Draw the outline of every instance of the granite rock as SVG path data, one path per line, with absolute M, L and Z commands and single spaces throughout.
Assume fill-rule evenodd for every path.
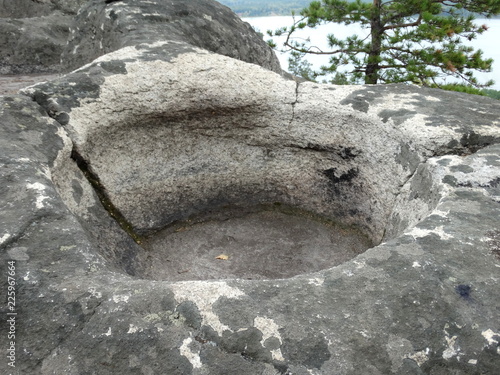
M 281 72 L 280 64 L 272 49 L 263 41 L 262 37 L 228 8 L 213 0 L 178 0 L 172 1 L 160 0 L 152 1 L 136 0 L 105 2 L 101 0 L 93 0 L 86 3 L 79 11 L 72 29 L 68 44 L 62 56 L 62 61 L 65 67 L 75 69 L 105 54 L 127 46 L 133 46 L 159 40 L 167 40 L 183 42 L 214 52 L 244 61 L 256 64 L 276 72 Z
M 25 88 L 20 95 L 0 96 L 0 252 L 4 266 L 15 265 L 16 305 L 2 304 L 0 314 L 16 312 L 14 344 L 2 340 L 4 347 L 14 346 L 16 371 L 29 374 L 316 374 L 461 374 L 494 373 L 500 366 L 500 300 L 497 295 L 500 260 L 500 102 L 491 99 L 406 85 L 336 86 L 284 80 L 271 52 L 228 9 L 210 1 L 128 1 L 91 1 L 80 9 L 63 59 L 66 66 L 78 69 L 57 79 Z M 238 257 L 215 253 L 206 259 L 192 251 L 189 235 L 202 233 L 196 246 L 228 251 L 239 238 L 259 246 L 254 237 L 264 236 L 265 225 L 275 231 L 291 221 L 270 220 L 261 226 L 245 227 L 260 213 L 278 212 L 294 218 L 336 225 L 337 232 L 352 235 L 355 227 L 370 244 L 366 251 L 345 257 L 339 262 L 307 268 L 310 258 L 322 258 L 312 251 L 286 262 L 293 255 L 272 250 L 297 249 L 307 225 L 283 238 L 266 237 L 271 242 L 228 273 L 219 271 Z M 175 237 L 174 250 L 189 266 L 180 266 L 149 243 Z M 13 324 L 2 318 L 0 331 L 12 333 Z M 288 265 L 295 273 L 266 272 Z M 0 289 L 8 290 L 8 277 L 1 278 Z M 4 357 L 0 371 L 12 370 Z M 237 269 L 256 269 L 250 275 Z
M 0 245 L 3 261 L 16 260 L 19 332 L 16 341 L 16 367 L 25 373 L 297 374 L 463 374 L 494 373 L 500 364 L 500 302 L 498 298 L 500 203 L 500 145 L 499 102 L 491 99 L 401 85 L 373 86 L 334 86 L 288 81 L 268 70 L 179 42 L 167 41 L 122 48 L 54 81 L 24 89 L 25 96 L 0 96 L 2 123 Z M 289 278 L 250 280 L 239 278 L 176 281 L 172 278 L 153 279 L 148 272 L 150 261 L 140 239 L 178 221 L 227 206 L 241 207 L 277 202 L 361 228 L 377 246 L 339 265 Z
M 68 41 L 70 28 L 79 7 L 88 0 L 0 0 L 0 75 L 14 75 L 38 73 L 55 73 L 62 72 L 63 68 L 60 63 L 62 53 Z
M 66 1 L 50 0 L 18 0 L 0 2 L 0 74 L 4 75 L 40 73 L 65 73 L 82 66 L 100 56 L 123 47 L 168 40 L 184 42 L 214 52 L 259 65 L 276 72 L 281 72 L 280 64 L 272 49 L 263 41 L 262 37 L 228 8 L 213 0 L 176 0 L 172 1 L 160 0 L 156 1 L 134 0 L 129 1 L 79 0 Z
M 0 0 L 0 18 L 15 18 L 13 19 L 30 18 L 47 16 L 53 13 L 58 12 L 75 15 L 82 4 L 83 4 L 88 0 L 17 0 L 13 1 L 9 0 Z
M 72 20 L 72 16 L 57 12 L 50 15 L 39 17 L 14 19 L 0 18 L 0 74 L 5 75 L 14 75 L 38 73 L 56 73 L 61 72 L 63 68 L 60 63 L 61 55 L 66 45 Z

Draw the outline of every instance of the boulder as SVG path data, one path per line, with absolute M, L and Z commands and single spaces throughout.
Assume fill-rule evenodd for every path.
M 259 374 L 462 374 L 493 373 L 500 367 L 500 301 L 498 295 L 500 204 L 500 102 L 486 98 L 403 85 L 365 86 L 338 86 L 291 82 L 268 70 L 178 41 L 170 40 L 121 48 L 62 78 L 25 89 L 24 96 L 1 96 L 0 247 L 4 265 L 15 260 L 17 328 L 15 346 L 16 369 L 24 373 Z M 200 243 L 216 249 L 220 243 L 218 228 L 236 245 L 243 230 L 257 237 L 254 216 L 262 212 L 339 224 L 341 233 L 357 227 L 372 243 L 369 249 L 332 266 L 298 270 L 293 277 L 262 274 L 251 279 L 233 269 L 225 275 L 220 269 L 237 261 L 238 247 L 223 246 L 226 256 L 202 258 L 205 252 L 194 253 L 185 233 L 203 233 Z M 166 256 L 148 244 L 174 238 L 174 252 Z M 187 268 L 171 267 L 173 253 L 180 253 Z M 270 253 L 266 267 L 284 264 Z M 280 247 L 288 241 L 267 236 Z M 9 330 L 7 319 L 2 319 L 2 332 Z M 6 290 L 8 279 L 3 277 L 1 290 Z M 299 237 L 286 246 L 296 247 Z M 150 272 L 164 266 L 165 272 Z
M 17 19 L 24 18 L 30 18 L 47 16 L 55 12 L 60 12 L 66 14 L 70 14 L 75 15 L 82 4 L 88 0 L 14 0 L 16 1 L 8 0 L 0 0 L 0 18 L 13 18 Z
M 67 68 L 75 69 L 102 55 L 127 46 L 133 46 L 158 40 L 181 41 L 217 53 L 259 65 L 276 72 L 281 72 L 279 61 L 272 50 L 252 28 L 249 24 L 244 22 L 228 8 L 213 0 L 204 0 L 146 1 L 142 0 L 112 1 L 92 0 L 82 7 L 76 17 L 69 42 L 62 56 L 62 61 Z
M 20 75 L 38 73 L 56 73 L 64 71 L 61 65 L 61 55 L 68 41 L 70 28 L 73 18 L 80 7 L 87 0 L 0 0 L 0 75 Z
M 228 8 L 213 0 L 192 0 L 156 1 L 134 0 L 130 1 L 78 0 L 67 2 L 53 0 L 25 1 L 0 3 L 0 11 L 7 18 L 0 18 L 0 74 L 17 74 L 68 72 L 90 62 L 100 56 L 127 46 L 133 46 L 158 40 L 182 41 L 201 48 L 262 66 L 276 72 L 281 72 L 280 64 L 272 49 L 263 41 L 262 37 Z
M 62 68 L 60 63 L 61 55 L 66 45 L 72 20 L 71 16 L 57 12 L 47 16 L 30 18 L 10 19 L 4 19 L 0 18 L 0 74 L 5 75 L 17 75 L 37 73 L 54 73 L 61 72 Z

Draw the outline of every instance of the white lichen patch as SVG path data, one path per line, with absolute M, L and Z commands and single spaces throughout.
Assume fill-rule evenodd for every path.
M 489 346 L 490 345 L 495 345 L 499 343 L 500 335 L 500 333 L 495 333 L 493 330 L 489 329 L 488 330 L 482 331 L 482 335 L 487 341 Z
M 456 344 L 457 336 L 445 336 L 445 339 L 448 347 L 443 351 L 442 357 L 447 360 L 459 355 L 460 349 Z
M 102 297 L 102 293 L 98 291 L 97 290 L 95 287 L 90 287 L 88 290 L 91 296 L 100 299 Z
M 188 336 L 183 342 L 179 349 L 180 350 L 180 354 L 187 358 L 193 367 L 194 368 L 201 368 L 202 366 L 201 359 L 199 355 L 199 353 L 193 352 L 190 347 L 189 347 L 192 342 L 192 338 Z
M 450 212 L 449 210 L 442 210 L 439 208 L 435 208 L 431 213 L 429 216 L 432 215 L 434 215 L 442 217 L 448 217 L 448 216 Z
M 118 303 L 123 302 L 128 303 L 128 301 L 130 297 L 130 295 L 116 295 L 112 297 L 113 302 Z
M 312 278 L 308 280 L 308 284 L 315 285 L 315 286 L 319 286 L 323 285 L 324 281 L 324 278 L 315 277 L 317 278 Z
M 233 331 L 227 326 L 222 323 L 212 309 L 213 304 L 217 302 L 222 297 L 233 299 L 237 299 L 245 295 L 240 289 L 229 286 L 226 282 L 207 282 L 189 281 L 172 284 L 172 288 L 176 301 L 180 303 L 187 301 L 193 302 L 199 310 L 202 317 L 202 324 L 210 326 L 213 329 L 220 335 L 226 330 Z
M 427 237 L 428 236 L 432 234 L 435 234 L 439 236 L 441 240 L 448 240 L 453 238 L 454 237 L 444 232 L 444 226 L 440 226 L 432 229 L 424 229 L 416 227 L 413 228 L 408 232 L 405 234 L 411 235 L 414 239 Z
M 38 169 L 36 174 L 44 177 L 48 180 L 52 180 L 51 170 L 46 166 L 43 166 L 39 169 Z
M 60 246 L 59 250 L 65 252 L 63 251 L 68 251 L 72 249 L 76 248 L 76 245 L 71 245 L 69 246 Z
M 142 332 L 142 329 L 133 324 L 129 324 L 129 331 L 128 329 L 127 334 L 132 334 L 138 332 Z
M 27 189 L 34 190 L 38 193 L 37 194 L 35 204 L 38 210 L 44 208 L 44 201 L 49 198 L 45 193 L 46 186 L 38 182 L 33 183 L 33 184 L 29 183 L 26 185 Z
M 429 360 L 429 357 L 430 349 L 428 348 L 427 347 L 425 351 L 420 351 L 416 352 L 413 354 L 409 354 L 405 357 L 415 361 L 419 367 Z
M 456 356 L 459 361 L 460 352 L 460 348 L 457 343 L 458 336 L 454 335 L 455 336 L 451 336 L 446 329 L 450 327 L 447 323 L 444 328 L 445 338 L 447 348 L 443 351 L 442 358 L 448 360 Z
M 5 234 L 1 236 L 3 237 L 0 237 L 0 245 L 7 241 L 7 240 L 12 236 L 8 233 Z
M 273 337 L 277 339 L 280 343 L 281 346 L 282 340 L 279 331 L 279 326 L 275 323 L 273 319 L 261 317 L 256 317 L 254 320 L 254 324 L 255 328 L 256 328 L 262 332 L 262 338 L 261 343 L 263 347 L 266 340 Z M 270 350 L 271 354 L 274 360 L 283 361 L 285 360 L 283 356 L 280 348 Z

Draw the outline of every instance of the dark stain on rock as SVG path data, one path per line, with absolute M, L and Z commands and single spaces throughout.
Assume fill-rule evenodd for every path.
M 101 68 L 108 72 L 116 74 L 127 74 L 126 66 L 124 61 L 114 60 L 112 61 L 105 61 L 100 63 Z
M 488 183 L 489 187 L 491 187 L 495 188 L 499 187 L 500 183 L 500 177 L 497 178 L 492 180 Z
M 246 360 L 258 362 L 273 363 L 271 352 L 262 346 L 261 342 L 263 335 L 261 331 L 254 327 L 249 328 L 235 332 L 225 331 L 220 337 L 210 326 L 202 326 L 201 331 L 196 340 L 201 343 L 208 342 L 215 343 L 218 348 L 230 354 L 238 355 Z
M 349 169 L 346 173 L 341 173 L 340 176 L 337 172 L 337 168 L 329 168 L 331 169 L 324 170 L 323 173 L 330 181 L 333 185 L 336 185 L 342 183 L 349 183 L 355 178 L 358 176 L 359 172 L 357 168 L 353 168 Z
M 420 157 L 417 151 L 412 149 L 409 144 L 401 142 L 400 146 L 400 150 L 399 154 L 396 154 L 395 160 L 401 165 L 405 168 L 409 170 L 412 175 L 417 168 L 420 163 Z
M 455 289 L 456 293 L 462 298 L 466 300 L 471 300 L 471 296 L 472 288 L 470 285 L 462 284 L 460 284 L 455 287 Z
M 176 310 L 183 316 L 187 325 L 192 328 L 197 330 L 201 328 L 202 318 L 198 308 L 193 302 L 189 301 L 185 301 L 180 304 L 179 305 Z
M 114 22 L 115 21 L 118 19 L 118 16 L 114 10 L 112 10 L 109 14 L 110 19 Z
M 77 179 L 73 179 L 72 182 L 72 192 L 73 198 L 77 204 L 80 204 L 81 198 L 83 194 L 83 189 L 80 183 Z
M 452 166 L 450 167 L 450 171 L 455 172 L 470 173 L 474 172 L 474 169 L 471 167 L 470 166 L 461 164 L 461 165 Z
M 362 112 L 367 113 L 369 109 L 370 104 L 368 100 L 363 97 L 353 97 L 355 98 L 346 99 L 340 102 L 344 105 L 351 104 L 353 109 Z
M 249 303 L 245 298 L 237 299 L 221 297 L 214 304 L 212 308 L 219 318 L 222 323 L 228 326 L 233 330 L 236 331 L 253 325 L 254 317 L 255 319 L 254 310 L 246 311 L 245 308 Z
M 186 9 L 182 9 L 184 10 L 180 10 L 175 13 L 175 15 L 182 17 L 186 17 L 190 15 L 190 12 Z
M 252 327 L 245 330 L 232 333 L 228 335 L 223 335 L 223 342 L 222 344 L 228 352 L 239 353 L 245 358 L 258 361 L 272 363 L 272 357 L 270 351 L 263 347 L 261 343 L 262 337 L 262 332 L 256 328 Z
M 339 104 L 346 105 L 351 105 L 353 109 L 362 112 L 367 113 L 369 109 L 371 103 L 373 103 L 380 99 L 381 93 L 384 89 L 380 90 L 380 88 L 367 87 L 355 91 L 349 95 L 343 100 Z
M 474 153 L 483 148 L 499 141 L 499 139 L 493 136 L 485 136 L 478 134 L 473 131 L 469 131 L 471 132 L 464 134 L 460 140 L 460 145 L 465 148 L 470 151 L 468 152 Z
M 333 144 L 323 144 L 308 142 L 306 146 L 294 144 L 287 145 L 290 147 L 293 147 L 305 150 L 309 150 L 313 151 L 333 153 L 337 155 L 344 160 L 350 160 L 354 159 L 362 153 L 361 150 L 354 147 L 345 147 Z
M 458 180 L 452 175 L 446 175 L 442 180 L 442 182 L 449 185 L 453 187 L 456 187 L 458 184 Z
M 289 361 L 295 364 L 301 364 L 308 368 L 315 368 L 320 369 L 323 364 L 331 358 L 331 354 L 328 349 L 328 343 L 324 337 L 316 337 L 312 335 L 308 335 L 308 336 L 298 341 L 289 339 L 284 340 L 282 348 L 283 356 Z
M 405 109 L 391 110 L 393 109 L 384 109 L 378 113 L 378 115 L 382 120 L 386 124 L 388 120 L 392 118 L 395 125 L 399 125 L 406 121 L 407 120 L 413 117 L 418 112 Z

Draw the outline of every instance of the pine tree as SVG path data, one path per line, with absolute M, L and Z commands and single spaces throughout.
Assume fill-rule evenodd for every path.
M 474 76 L 474 71 L 490 72 L 493 60 L 483 57 L 483 52 L 464 45 L 464 41 L 471 41 L 489 28 L 485 25 L 477 25 L 474 21 L 476 16 L 489 17 L 500 13 L 500 0 L 374 0 L 370 2 L 355 1 L 324 0 L 313 2 L 300 13 L 302 17 L 295 21 L 293 25 L 270 33 L 270 35 L 286 35 L 285 48 L 293 51 L 292 59 L 296 67 L 308 67 L 299 61 L 307 54 L 331 55 L 329 65 L 322 67 L 321 71 L 313 73 L 309 66 L 308 77 L 331 74 L 335 74 L 332 83 L 362 83 L 367 84 L 409 82 L 425 85 L 436 85 L 438 77 L 451 76 L 459 78 L 462 83 L 476 87 L 484 87 L 492 85 L 492 81 L 481 84 Z M 333 35 L 328 35 L 328 44 L 331 50 L 325 51 L 310 46 L 307 42 L 297 42 L 294 38 L 294 34 L 297 30 L 315 27 L 323 23 L 359 24 L 370 32 L 366 39 L 355 34 L 343 40 L 337 38 Z M 349 64 L 354 68 L 350 71 L 342 73 L 338 71 L 338 67 Z

